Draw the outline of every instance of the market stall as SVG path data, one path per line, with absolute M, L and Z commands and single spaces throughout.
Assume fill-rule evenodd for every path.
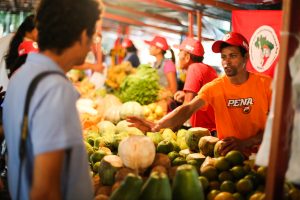
M 112 32 L 117 38 L 110 54 L 112 58 L 106 72 L 99 77 L 93 77 L 79 70 L 68 71 L 67 76 L 81 95 L 77 105 L 83 130 L 83 137 L 95 191 L 95 199 L 131 199 L 161 199 L 172 200 L 192 199 L 199 200 L 270 199 L 288 199 L 293 200 L 300 199 L 300 192 L 294 184 L 285 179 L 285 173 L 287 169 L 290 146 L 290 135 L 292 127 L 290 119 L 291 111 L 285 112 L 285 102 L 291 102 L 290 80 L 288 59 L 292 56 L 296 47 L 291 34 L 299 34 L 296 12 L 298 4 L 293 1 L 276 2 L 268 4 L 256 5 L 243 4 L 239 1 L 230 2 L 220 1 L 188 1 L 184 4 L 180 1 L 148 0 L 139 1 L 131 0 L 125 3 L 121 1 L 111 2 L 104 0 L 105 9 L 102 25 L 98 30 L 104 34 L 103 43 L 111 40 L 105 40 L 105 36 Z M 213 41 L 221 38 L 227 30 L 223 30 L 219 20 L 229 22 L 231 11 L 257 9 L 281 10 L 282 5 L 283 21 L 279 59 L 278 78 L 276 89 L 275 113 L 271 145 L 270 161 L 268 167 L 264 167 L 255 165 L 256 154 L 246 154 L 240 151 L 234 150 L 224 154 L 220 151 L 223 141 L 217 137 L 213 137 L 208 129 L 200 127 L 189 127 L 183 126 L 176 129 L 166 128 L 156 131 L 133 127 L 126 119 L 131 116 L 135 116 L 145 119 L 150 123 L 157 122 L 167 114 L 171 94 L 159 84 L 159 76 L 156 69 L 147 64 L 142 64 L 135 68 L 128 62 L 121 62 L 124 56 L 121 47 L 121 41 L 130 36 L 139 37 L 152 35 L 158 31 L 173 41 L 179 43 L 186 35 L 208 41 Z M 0 14 L 8 16 L 13 14 L 1 12 Z M 204 17 L 210 17 L 218 21 L 213 21 Z M 283 142 L 284 146 L 282 151 L 280 147 Z

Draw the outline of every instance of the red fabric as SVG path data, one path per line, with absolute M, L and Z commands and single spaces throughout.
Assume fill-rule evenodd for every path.
M 232 12 L 232 23 L 233 31 L 240 33 L 248 40 L 249 44 L 249 61 L 247 65 L 247 70 L 251 72 L 257 72 L 273 77 L 274 73 L 274 69 L 278 62 L 280 46 L 279 45 L 280 34 L 282 19 L 282 11 L 278 10 L 237 10 Z
M 32 52 L 38 52 L 38 46 L 36 42 L 30 41 L 24 41 L 19 45 L 18 49 L 18 53 L 20 57 L 21 56 Z
M 187 73 L 187 75 L 183 91 L 188 91 L 197 94 L 200 90 L 206 83 L 210 82 L 217 77 L 216 71 L 211 67 L 202 63 L 194 63 L 189 66 Z M 192 116 L 190 120 L 192 127 L 202 127 L 207 128 L 211 131 L 216 129 L 214 113 L 213 107 L 209 106 L 206 111 L 199 110 L 195 113 Z

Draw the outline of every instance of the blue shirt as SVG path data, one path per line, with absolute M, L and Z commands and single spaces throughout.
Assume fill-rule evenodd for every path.
M 75 104 L 79 96 L 77 92 L 69 81 L 63 77 L 56 74 L 51 74 L 44 78 L 40 81 L 30 102 L 29 117 L 29 139 L 27 143 L 27 147 L 26 158 L 23 162 L 21 186 L 21 199 L 28 200 L 33 178 L 33 164 L 35 156 L 48 152 L 64 149 L 71 149 L 71 152 L 68 166 L 65 158 L 63 171 L 61 180 L 63 199 L 93 199 L 93 192 L 91 179 L 89 173 L 89 169 L 87 156 L 83 142 L 82 131 L 78 114 Z M 19 154 L 19 147 L 21 127 L 25 98 L 31 80 L 43 71 L 57 71 L 64 74 L 63 70 L 54 62 L 49 58 L 41 54 L 29 54 L 26 62 L 12 77 L 9 83 L 3 107 L 3 123 L 8 150 L 8 176 L 9 190 L 12 196 L 12 199 L 16 199 L 18 180 L 18 172 L 20 163 Z

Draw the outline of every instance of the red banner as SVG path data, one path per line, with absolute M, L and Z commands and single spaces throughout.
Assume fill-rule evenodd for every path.
M 232 23 L 233 31 L 240 33 L 246 37 L 249 43 L 249 61 L 247 65 L 248 71 L 262 73 L 273 77 L 274 73 L 275 66 L 277 65 L 280 46 L 279 42 L 281 26 L 282 18 L 282 11 L 278 10 L 239 10 L 237 11 L 232 11 Z

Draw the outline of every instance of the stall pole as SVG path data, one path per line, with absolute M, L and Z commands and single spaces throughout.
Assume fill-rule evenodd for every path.
M 283 186 L 288 163 L 289 159 L 290 141 L 293 119 L 292 121 L 293 112 L 291 102 L 291 80 L 289 68 L 289 60 L 293 55 L 299 44 L 294 35 L 299 35 L 300 31 L 300 25 L 299 27 L 300 17 L 299 13 L 300 5 L 296 0 L 285 0 L 283 3 L 283 20 L 280 43 L 280 53 L 278 69 L 278 74 L 276 86 L 276 92 L 273 128 L 271 143 L 271 147 L 266 186 L 266 194 L 267 200 L 275 200 L 282 199 L 283 191 Z

